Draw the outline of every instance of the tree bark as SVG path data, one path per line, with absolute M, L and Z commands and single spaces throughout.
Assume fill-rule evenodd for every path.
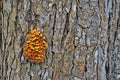
M 0 9 L 1 13 L 0 20 L 0 34 L 0 80 L 120 80 L 120 23 L 120 1 L 118 0 L 0 0 Z M 23 54 L 24 44 L 27 38 L 27 34 L 32 30 L 34 26 L 46 36 L 46 40 L 48 44 L 48 48 L 47 48 L 45 61 L 39 64 L 32 63 L 25 58 Z

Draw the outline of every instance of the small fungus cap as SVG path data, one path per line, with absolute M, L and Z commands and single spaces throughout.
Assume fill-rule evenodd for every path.
M 43 36 L 41 32 L 37 31 L 37 29 L 32 29 L 34 30 L 30 32 L 32 33 L 28 34 L 26 43 L 24 45 L 24 56 L 30 61 L 34 63 L 40 63 L 44 61 L 45 57 L 45 50 L 47 49 L 48 45 L 45 40 L 45 36 Z

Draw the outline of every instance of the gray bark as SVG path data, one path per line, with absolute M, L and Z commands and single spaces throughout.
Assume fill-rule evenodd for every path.
M 0 0 L 0 9 L 1 13 L 0 20 L 0 34 L 0 80 L 120 80 L 120 23 L 120 1 L 118 0 Z M 44 62 L 39 64 L 32 63 L 26 59 L 23 55 L 24 43 L 25 43 L 27 34 L 33 29 L 33 26 L 36 26 L 38 30 L 42 32 L 46 36 L 46 40 L 49 46 L 46 52 L 46 57 Z

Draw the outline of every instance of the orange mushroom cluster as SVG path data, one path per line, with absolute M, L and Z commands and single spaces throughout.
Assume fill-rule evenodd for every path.
M 48 45 L 45 40 L 45 36 L 43 36 L 41 32 L 37 31 L 37 29 L 34 29 L 29 35 L 28 33 L 28 37 L 26 42 L 24 46 L 24 56 L 30 61 L 36 63 L 40 63 L 44 61 L 45 57 L 45 51 L 48 46 Z

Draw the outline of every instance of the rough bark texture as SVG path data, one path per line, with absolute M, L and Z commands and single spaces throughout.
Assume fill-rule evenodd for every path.
M 0 27 L 0 80 L 120 80 L 120 23 L 120 18 L 119 20 L 120 12 L 120 0 L 4 0 L 0 1 L 0 11 L 2 11 L 0 15 L 0 25 L 3 24 Z M 35 64 L 28 61 L 23 55 L 23 47 L 26 40 L 26 36 L 33 28 L 33 26 L 36 26 L 38 30 L 39 30 L 46 36 L 46 40 L 49 46 L 46 52 L 46 57 L 44 62 L 39 64 Z

